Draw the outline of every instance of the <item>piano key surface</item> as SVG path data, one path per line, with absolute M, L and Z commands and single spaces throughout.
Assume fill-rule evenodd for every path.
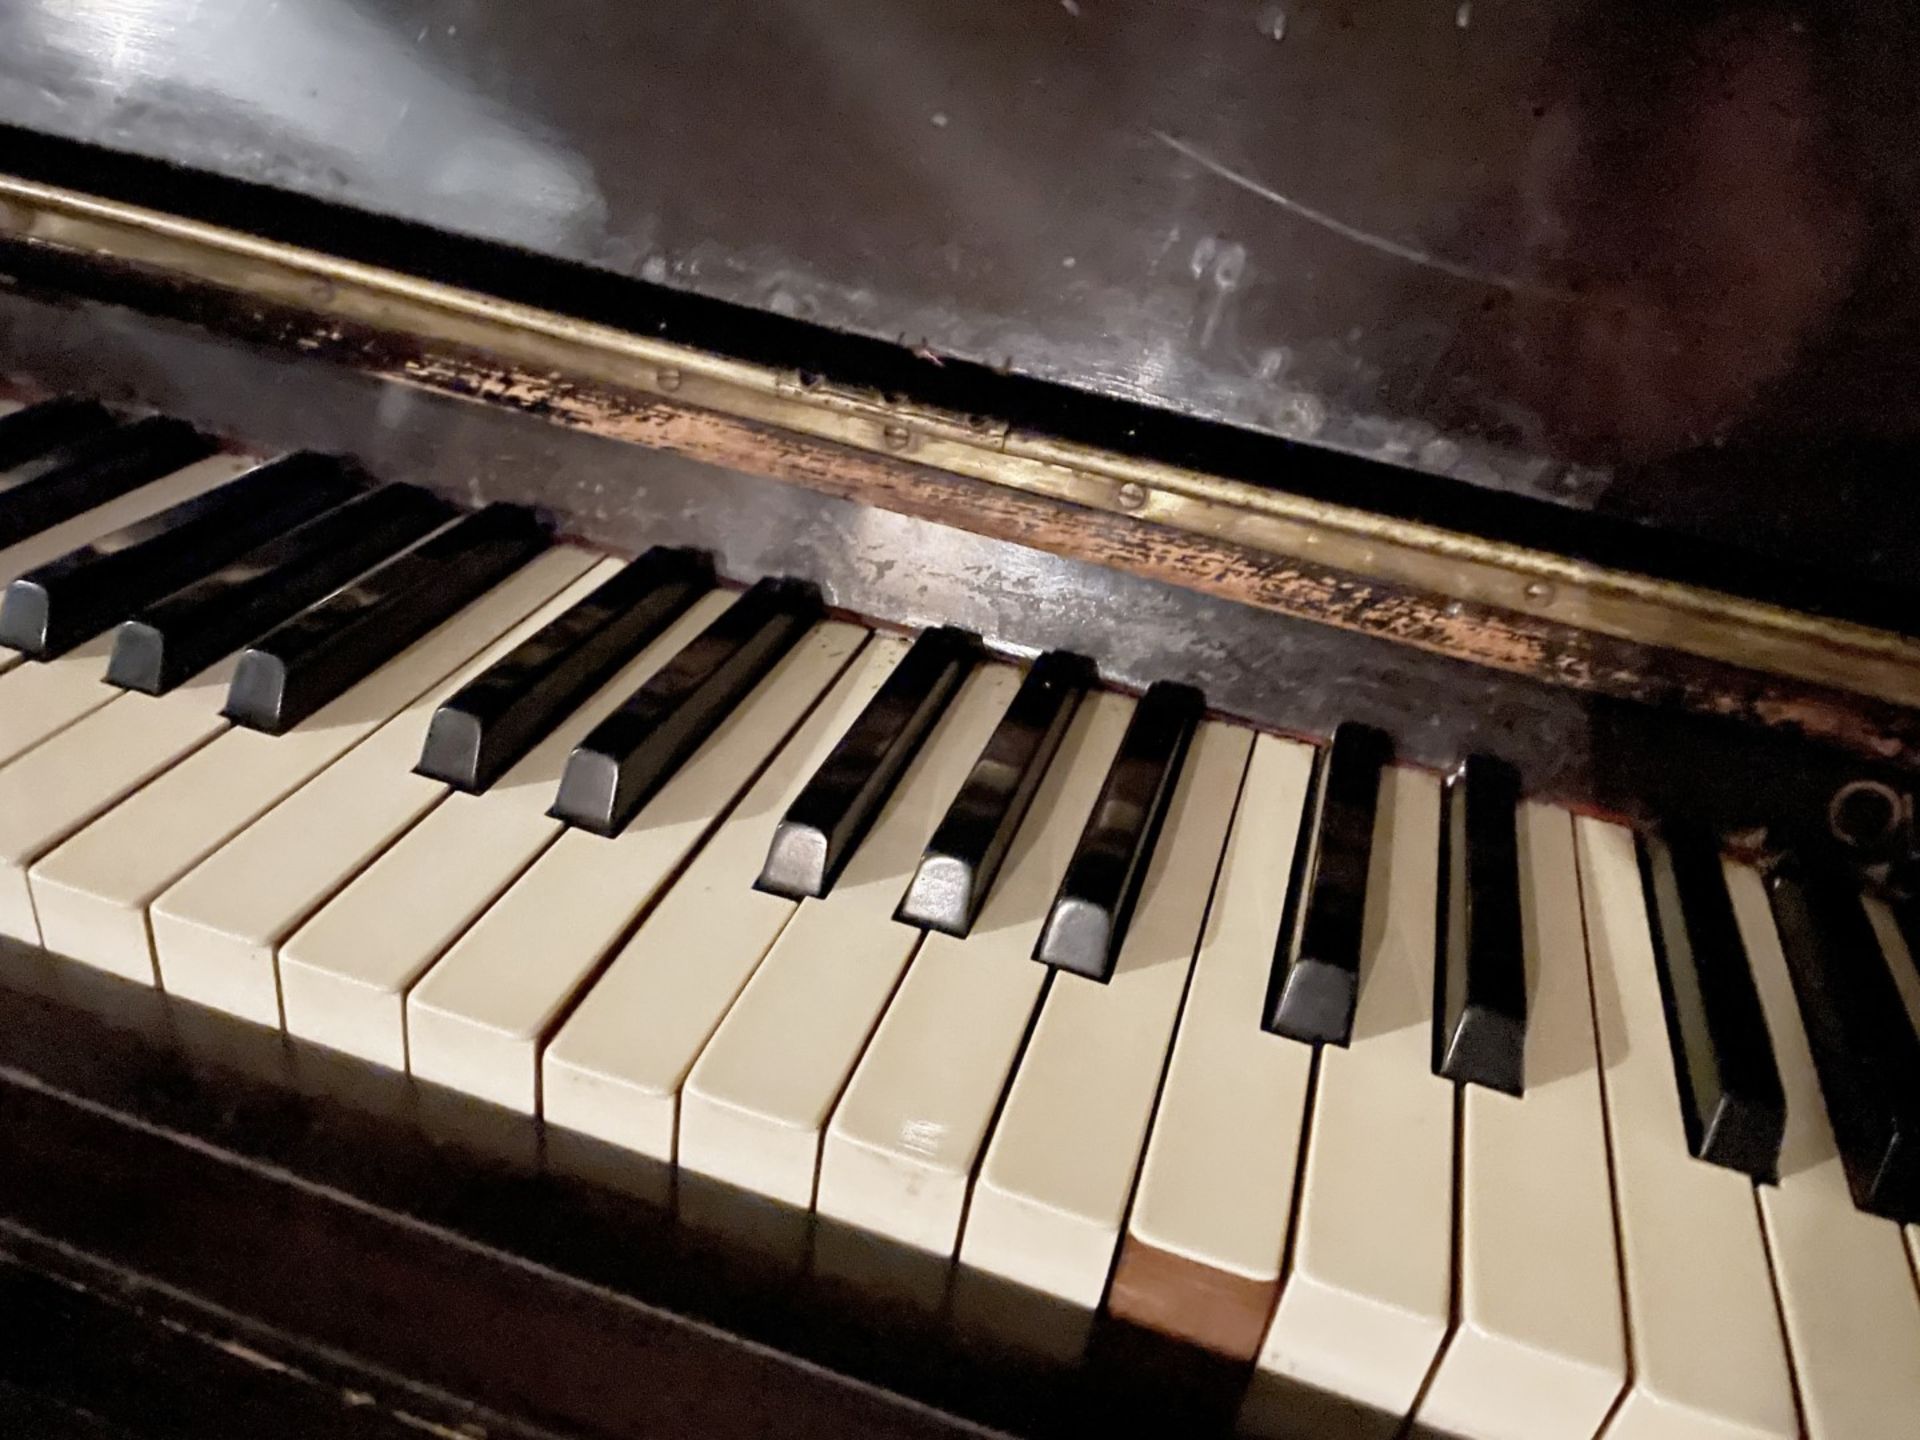
M 1349 1041 L 1356 1005 L 1381 774 L 1389 747 L 1387 737 L 1365 726 L 1343 725 L 1319 759 L 1306 817 L 1307 843 L 1296 848 L 1297 886 L 1287 928 L 1276 939 L 1266 1021 L 1269 1030 L 1304 1042 L 1343 1045 Z
M 1442 952 L 1438 992 L 1440 1011 L 1435 1037 L 1435 1070 L 1451 1079 L 1520 1095 L 1525 1083 L 1525 1033 L 1528 1020 L 1516 849 L 1517 778 L 1496 760 L 1475 754 L 1449 780 L 1445 798 Z
M 1529 993 L 1525 1094 L 1515 1097 L 1474 1086 L 1461 1090 L 1456 1306 L 1451 1333 L 1416 1413 L 1422 1426 L 1494 1440 L 1570 1440 L 1597 1435 L 1627 1381 L 1627 1342 L 1572 820 L 1563 810 L 1524 803 L 1517 814 L 1518 872 L 1525 970 Z
M 825 1141 L 817 1201 L 820 1213 L 947 1259 L 956 1253 L 972 1180 L 1050 972 L 1030 960 L 1033 943 L 1132 713 L 1132 700 L 1110 693 L 1090 698 L 1075 717 L 1007 857 L 1003 881 L 995 887 L 967 938 L 932 932 L 921 945 L 834 1113 Z
M 783 654 L 733 712 L 726 715 L 616 838 L 568 829 L 421 978 L 406 1001 L 408 1065 L 415 1075 L 529 1114 L 537 1107 L 540 1043 L 577 986 L 590 975 L 729 809 L 839 673 L 867 634 L 859 627 L 831 621 L 816 626 Z
M 35 864 L 29 878 L 46 945 L 135 979 L 153 974 L 147 907 L 173 881 L 268 809 L 364 740 L 418 696 L 467 661 L 541 597 L 536 586 L 498 586 L 449 618 L 350 689 L 278 738 L 240 727 L 230 729 Z
M 118 692 L 104 682 L 113 642 L 112 633 L 105 633 L 52 660 L 34 664 L 0 667 L 0 764 L 7 762 L 112 698 Z M 252 462 L 222 455 L 171 472 L 115 502 L 58 527 L 60 554 L 91 537 L 76 533 L 91 517 L 116 529 L 143 503 L 158 509 L 217 486 L 249 467 Z M 25 558 L 37 558 L 37 537 L 14 548 Z M 0 649 L 0 654 L 18 661 L 20 652 Z
M 960 1259 L 966 1264 L 1080 1306 L 1096 1306 L 1106 1288 L 1189 970 L 1250 746 L 1248 733 L 1206 721 L 1194 737 L 1112 976 L 1106 983 L 1056 969 L 983 1158 L 961 1242 Z
M 1257 1361 L 1262 1367 L 1400 1415 L 1409 1412 L 1444 1337 L 1450 1313 L 1453 1218 L 1454 1087 L 1431 1071 L 1440 807 L 1440 786 L 1431 776 L 1391 766 L 1381 777 L 1359 945 L 1360 987 L 1349 1046 L 1320 1047 L 1291 1267 Z
M 38 943 L 40 932 L 27 877 L 32 864 L 63 840 L 227 728 L 221 707 L 234 662 L 230 658 L 163 697 L 111 691 L 112 697 L 0 769 L 0 934 Z
M 151 604 L 119 626 L 108 678 L 111 684 L 161 694 L 224 654 L 281 623 L 364 572 L 388 560 L 451 518 L 451 506 L 412 485 L 389 485 L 359 495 L 271 539 Z
M 1440 951 L 1441 790 L 1430 774 L 1385 768 L 1363 848 L 1336 836 L 1325 873 L 1296 852 L 1329 840 L 1310 822 L 1312 749 L 1214 720 L 1199 726 L 1108 986 L 1028 959 L 1137 706 L 1116 693 L 1090 695 L 1047 760 L 1007 769 L 991 838 L 1006 858 L 979 914 L 931 935 L 904 921 L 909 881 L 1030 677 L 999 661 L 977 669 L 939 711 L 901 775 L 884 776 L 887 746 L 860 747 L 878 799 L 842 841 L 847 867 L 826 898 L 795 901 L 754 889 L 776 830 L 896 672 L 909 645 L 841 622 L 817 622 L 670 755 L 661 786 L 612 840 L 548 817 L 570 750 L 738 601 L 708 593 L 636 654 L 593 692 L 543 704 L 524 758 L 478 795 L 414 772 L 436 709 L 619 570 L 561 547 L 509 572 L 280 736 L 231 728 L 217 711 L 227 658 L 169 695 L 121 694 L 104 684 L 105 636 L 0 677 L 0 860 L 0 926 L 87 963 L 412 1074 L 428 1109 L 466 1097 L 546 1123 L 551 1164 L 558 1135 L 674 1166 L 687 1220 L 744 1216 L 788 1266 L 849 1274 L 868 1239 L 917 1256 L 897 1295 L 943 1325 L 1050 1312 L 1056 1352 L 1077 1355 L 1096 1310 L 1377 1407 L 1382 1424 L 1483 1437 L 1793 1435 L 1797 1395 L 1809 1436 L 1877 1434 L 1912 1411 L 1920 1349 L 1919 1234 L 1858 1210 L 1837 1161 L 1793 1163 L 1833 1139 L 1801 1009 L 1757 876 L 1727 872 L 1787 1083 L 1787 1147 L 1777 1188 L 1691 1158 L 1644 879 L 1628 832 L 1534 803 L 1519 806 L 1514 860 L 1526 994 L 1522 1096 L 1433 1074 L 1452 1013 L 1435 998 L 1453 960 Z M 1366 869 L 1335 898 L 1359 905 L 1349 1043 L 1313 1045 L 1264 1029 L 1271 968 L 1289 915 L 1312 929 L 1312 897 L 1357 854 Z M 0 552 L 24 568 L 197 493 L 250 462 L 222 458 L 161 477 Z M 1867 908 L 1911 1026 L 1920 990 L 1891 916 Z M 807 1241 L 807 1211 L 869 1237 L 853 1246 Z
M 1717 843 L 1707 836 L 1680 832 L 1640 837 L 1640 856 L 1658 967 L 1690 1147 L 1695 1155 L 1769 1182 L 1776 1176 L 1786 1106 L 1765 1018 L 1728 895 Z
M 1607 1432 L 1621 1440 L 1701 1436 L 1792 1437 L 1800 1432 L 1794 1392 L 1752 1183 L 1742 1174 L 1697 1161 L 1689 1152 L 1659 992 L 1647 912 L 1631 833 L 1622 827 L 1582 816 L 1575 823 L 1623 1268 L 1632 1372 L 1629 1388 Z
M 620 571 L 444 701 L 436 711 L 420 752 L 419 772 L 470 792 L 484 789 L 558 721 L 609 678 L 629 658 L 713 584 L 711 559 L 695 552 L 656 547 Z
M 1292 1211 L 1315 1050 L 1252 1024 L 1264 1003 L 1274 939 L 1281 929 L 1294 853 L 1312 777 L 1312 747 L 1264 735 L 1255 741 L 1148 1146 L 1109 1300 L 1115 1314 L 1180 1335 L 1236 1360 L 1251 1361 L 1258 1351 L 1277 1296 Z
M 776 830 L 757 886 L 796 898 L 824 897 L 886 804 L 900 778 L 976 661 L 980 642 L 970 632 L 946 627 L 923 633 L 783 817 Z
M 615 955 L 607 969 L 548 1045 L 543 1060 L 543 1110 L 548 1122 L 670 1164 L 676 1153 L 680 1093 L 686 1076 L 748 979 L 791 918 L 799 902 L 753 888 L 777 822 L 904 655 L 907 642 L 879 635 L 866 644 L 672 888 Z
M 151 417 L 95 431 L 21 459 L 0 471 L 0 547 L 10 547 L 40 532 L 108 503 L 167 474 L 213 456 L 218 443 L 181 420 Z
M 828 897 L 803 901 L 707 1045 L 688 1078 L 682 1100 L 678 1157 L 683 1167 L 804 1208 L 813 1204 L 823 1130 L 870 1036 L 923 934 L 893 921 L 893 910 L 920 851 L 1015 692 L 1019 675 L 1010 666 L 979 669 L 965 682 L 901 780 L 899 788 Z
M 1754 869 L 1728 863 L 1725 876 L 1776 1050 L 1787 1106 L 1778 1183 L 1756 1188 L 1801 1409 L 1809 1440 L 1900 1434 L 1920 1420 L 1920 1292 L 1916 1292 L 1898 1224 L 1856 1209 L 1832 1128 L 1825 1114 L 1820 1078 L 1763 882 Z
M 1035 659 L 1017 695 L 930 842 L 902 899 L 898 919 L 960 937 L 967 935 L 992 889 L 993 883 L 1074 715 L 1082 694 L 1094 681 L 1094 666 L 1083 657 L 1053 650 Z
M 279 968 L 287 1031 L 398 1070 L 407 1068 L 405 998 L 410 987 L 560 834 L 561 824 L 546 814 L 569 752 L 585 732 L 624 698 L 624 691 L 662 665 L 732 600 L 713 593 L 698 602 L 623 669 L 586 704 L 483 794 L 451 794 L 415 827 L 352 879 L 281 947 Z
M 299 454 L 264 463 L 225 483 L 94 540 L 13 580 L 0 599 L 0 640 L 40 657 L 53 656 L 305 521 L 350 499 L 359 486 L 337 462 L 313 454 Z
M 277 735 L 316 711 L 525 562 L 546 545 L 546 536 L 529 510 L 498 503 L 456 519 L 407 550 L 249 644 L 240 656 L 224 712 L 236 723 Z
M 158 974 L 166 990 L 263 1025 L 281 1024 L 277 951 L 295 929 L 447 795 L 447 786 L 414 774 L 412 768 L 436 705 L 450 691 L 607 577 L 615 567 L 572 547 L 558 547 L 536 558 L 474 604 L 510 615 L 538 605 L 442 691 L 420 699 L 208 857 L 153 901 L 149 910 Z

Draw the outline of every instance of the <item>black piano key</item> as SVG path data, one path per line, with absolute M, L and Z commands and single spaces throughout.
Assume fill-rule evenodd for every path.
M 1824 1102 L 1854 1202 L 1860 1209 L 1908 1223 L 1920 1222 L 1920 1040 L 1850 878 L 1787 863 L 1769 879 L 1770 899 Z
M 1518 783 L 1513 771 L 1496 760 L 1470 756 L 1447 784 L 1442 873 L 1444 910 L 1440 933 L 1440 974 L 1436 992 L 1434 1072 L 1460 1083 L 1471 1083 L 1517 1095 L 1523 1093 L 1527 1003 L 1520 906 L 1517 831 Z
M 240 655 L 223 713 L 241 725 L 277 735 L 306 718 L 470 602 L 545 547 L 549 539 L 530 510 L 497 503 L 467 515 L 253 642 Z
M 1639 861 L 1648 907 L 1657 968 L 1688 1144 L 1695 1157 L 1767 1182 L 1776 1178 L 1786 1119 L 1783 1088 L 1765 1018 L 1725 882 L 1719 847 L 1709 834 L 1671 825 L 1663 832 L 1639 837 Z
M 1002 862 L 1083 695 L 1095 680 L 1095 669 L 1087 658 L 1065 652 L 1050 652 L 1038 657 L 928 844 L 895 916 L 901 922 L 960 936 L 967 935 L 984 904 Z
M 881 810 L 899 778 L 980 654 L 979 637 L 960 628 L 943 627 L 921 634 L 778 822 L 756 889 L 797 899 L 825 895 Z
M 216 442 L 182 421 L 156 417 L 84 436 L 0 472 L 0 547 L 9 546 L 215 453 Z
M 12 581 L 0 602 L 0 641 L 39 659 L 55 657 L 137 612 L 144 606 L 350 497 L 358 487 L 336 461 L 316 455 L 296 455 L 265 465 L 85 545 Z
M 444 501 L 415 486 L 388 485 L 328 510 L 150 605 L 118 630 L 106 675 L 110 684 L 161 695 L 451 520 L 456 512 Z
M 1137 706 L 1047 916 L 1033 952 L 1034 960 L 1104 983 L 1110 978 L 1187 750 L 1204 710 L 1203 696 L 1190 686 L 1160 681 L 1151 686 Z
M 1317 762 L 1312 801 L 1305 812 L 1286 918 L 1278 939 L 1263 1023 L 1267 1031 L 1311 1043 L 1349 1043 L 1358 994 L 1361 944 L 1379 789 L 1391 748 L 1385 734 L 1358 724 L 1344 724 Z
M 30 405 L 0 417 L 0 471 L 20 465 L 48 451 L 108 429 L 116 423 L 111 414 L 95 401 L 70 397 L 61 397 Z
M 697 551 L 654 547 L 582 599 L 440 705 L 433 715 L 416 772 L 465 791 L 480 791 L 492 783 L 558 722 L 715 583 L 711 558 Z
M 567 823 L 607 837 L 616 835 L 726 715 L 824 613 L 820 596 L 812 584 L 769 578 L 756 584 L 591 732 L 569 755 L 550 815 Z

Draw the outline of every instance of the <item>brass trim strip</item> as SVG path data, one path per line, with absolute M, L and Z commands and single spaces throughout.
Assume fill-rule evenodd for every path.
M 1909 706 L 1920 706 L 1920 643 L 1892 633 L 1302 497 L 924 407 L 912 406 L 524 305 L 125 204 L 0 175 L 0 235 L 162 272 L 297 310 L 486 353 L 533 374 L 579 377 L 969 477 L 1440 597 L 1498 609 Z

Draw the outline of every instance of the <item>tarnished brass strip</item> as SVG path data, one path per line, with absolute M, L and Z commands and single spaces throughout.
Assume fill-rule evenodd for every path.
M 0 234 L 155 270 L 273 304 L 494 356 L 522 373 L 588 380 L 874 452 L 904 456 L 921 465 L 1452 600 L 1478 604 L 1909 706 L 1920 705 L 1920 644 L 1895 634 L 1149 461 L 934 409 L 906 404 L 524 305 L 125 204 L 0 175 Z

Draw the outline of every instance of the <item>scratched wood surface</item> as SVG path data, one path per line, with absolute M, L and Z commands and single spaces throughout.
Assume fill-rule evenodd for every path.
M 243 342 L 265 344 L 441 394 L 503 407 L 624 442 L 642 445 L 1153 579 L 1283 615 L 1360 633 L 1485 668 L 1592 695 L 1731 719 L 1845 748 L 1861 756 L 1908 766 L 1920 763 L 1920 716 L 1896 706 L 1489 607 L 1418 594 L 1173 529 L 944 473 L 898 458 L 854 449 L 558 373 L 529 371 L 491 356 L 245 297 L 127 265 L 111 266 L 44 246 L 0 245 L 0 265 L 21 283 L 73 296 L 91 296 L 193 324 Z

